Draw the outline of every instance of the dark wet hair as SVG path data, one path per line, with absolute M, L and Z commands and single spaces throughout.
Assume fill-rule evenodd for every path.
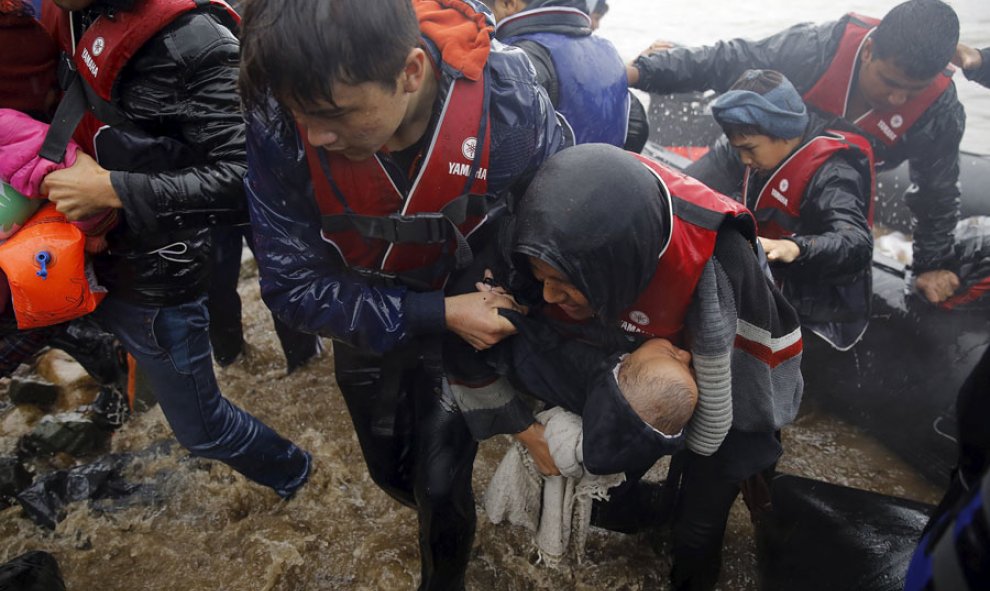
M 288 100 L 303 105 L 324 101 L 334 102 L 331 86 L 335 83 L 357 84 L 375 81 L 388 88 L 393 88 L 409 53 L 420 41 L 418 22 L 410 0 L 247 0 L 243 6 L 241 29 L 241 60 L 239 87 L 246 108 L 261 107 L 270 92 L 280 103 Z
M 733 84 L 729 90 L 740 90 L 749 91 L 763 95 L 778 87 L 784 79 L 783 73 L 773 70 L 764 69 L 762 70 L 746 70 Z M 785 139 L 769 132 L 759 125 L 719 121 L 725 135 L 730 138 L 744 136 L 762 135 L 778 140 Z
M 872 35 L 874 57 L 878 59 L 889 59 L 909 77 L 919 80 L 931 79 L 946 67 L 954 54 L 959 38 L 959 20 L 954 10 L 947 4 L 939 0 L 910 0 L 892 8 L 882 20 Z

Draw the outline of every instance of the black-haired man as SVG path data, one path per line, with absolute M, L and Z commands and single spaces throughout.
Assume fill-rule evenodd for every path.
M 910 0 L 892 8 L 881 21 L 853 14 L 823 25 L 800 24 L 758 42 L 737 39 L 695 49 L 672 48 L 639 57 L 627 68 L 630 84 L 640 89 L 664 93 L 712 89 L 725 92 L 746 69 L 772 69 L 781 72 L 792 82 L 809 106 L 827 115 L 840 117 L 872 142 L 879 171 L 889 169 L 909 160 L 912 185 L 905 198 L 915 217 L 913 266 L 917 287 L 933 304 L 949 298 L 960 285 L 953 253 L 953 234 L 959 215 L 959 146 L 965 127 L 965 114 L 947 68 L 956 50 L 959 33 L 958 18 L 950 6 L 938 0 Z M 702 159 L 688 172 L 720 190 L 718 168 Z
M 491 221 L 505 212 L 508 193 L 518 188 L 562 142 L 561 128 L 526 56 L 493 40 L 490 16 L 480 4 L 467 0 L 295 0 L 247 0 L 244 4 L 241 87 L 248 110 L 248 193 L 263 296 L 273 312 L 293 327 L 334 338 L 334 368 L 373 480 L 394 498 L 419 510 L 422 589 L 462 589 L 476 521 L 470 477 L 476 446 L 452 400 L 443 369 L 457 352 L 488 348 L 515 330 L 497 310 L 516 306 L 509 296 L 473 291 L 493 242 Z

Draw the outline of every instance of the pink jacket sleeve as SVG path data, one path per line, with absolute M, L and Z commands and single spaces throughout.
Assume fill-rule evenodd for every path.
M 62 163 L 56 163 L 38 156 L 49 126 L 18 111 L 9 109 L 0 109 L 0 178 L 22 194 L 30 198 L 43 198 L 40 189 L 43 179 L 51 172 L 72 166 L 76 160 L 76 151 L 80 149 L 76 142 L 70 141 L 66 151 L 66 156 Z M 111 208 L 104 212 L 73 223 L 89 236 L 103 234 L 116 223 L 116 213 Z
M 38 156 L 49 126 L 18 111 L 7 109 L 0 109 L 0 178 L 22 194 L 30 198 L 41 198 L 40 186 L 45 176 L 50 172 L 71 166 L 75 162 L 78 145 L 71 141 L 66 152 L 66 157 L 62 163 L 55 163 Z

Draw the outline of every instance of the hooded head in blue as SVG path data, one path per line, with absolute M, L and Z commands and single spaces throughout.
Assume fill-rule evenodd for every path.
M 726 93 L 711 104 L 712 115 L 729 135 L 731 128 L 751 129 L 747 135 L 757 134 L 782 139 L 800 138 L 808 127 L 809 117 L 805 103 L 790 81 L 780 73 L 772 70 L 746 70 Z

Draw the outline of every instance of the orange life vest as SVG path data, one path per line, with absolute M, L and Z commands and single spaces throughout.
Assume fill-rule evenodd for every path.
M 854 84 L 860 52 L 864 43 L 878 23 L 878 19 L 850 13 L 850 18 L 840 41 L 838 49 L 824 74 L 803 96 L 806 103 L 824 112 L 845 118 L 849 99 Z M 903 105 L 890 111 L 878 112 L 871 110 L 852 122 L 864 132 L 889 146 L 894 146 L 928 108 L 949 87 L 954 68 L 950 65 L 925 89 Z

